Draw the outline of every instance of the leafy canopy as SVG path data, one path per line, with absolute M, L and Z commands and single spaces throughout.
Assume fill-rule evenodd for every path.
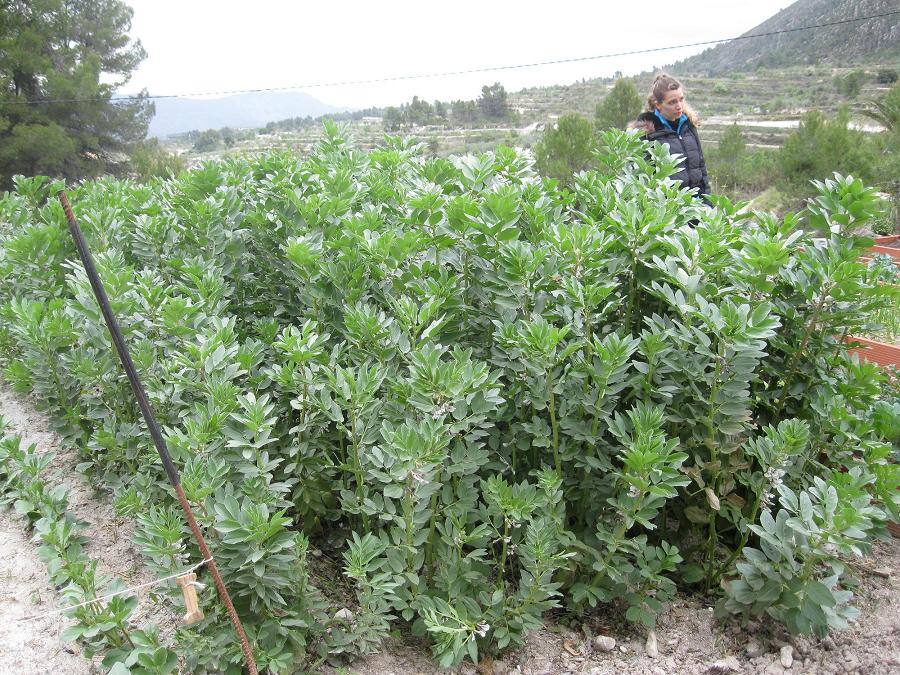
M 145 136 L 153 105 L 143 96 L 128 102 L 111 102 L 113 91 L 129 81 L 131 73 L 147 55 L 139 42 L 128 37 L 133 10 L 118 0 L 51 0 L 29 1 L 19 0 L 0 4 L 0 186 L 9 187 L 13 175 L 43 173 L 72 179 L 93 176 L 114 169 L 117 156 Z
M 593 130 L 590 121 L 577 113 L 567 113 L 560 117 L 556 126 L 546 130 L 535 149 L 538 167 L 542 174 L 565 183 L 571 181 L 573 174 L 587 168 L 591 162 L 592 151 L 594 147 Z
M 595 124 L 598 130 L 612 128 L 625 129 L 628 123 L 640 113 L 642 105 L 642 99 L 634 83 L 626 79 L 619 79 L 605 98 L 597 105 L 595 113 Z

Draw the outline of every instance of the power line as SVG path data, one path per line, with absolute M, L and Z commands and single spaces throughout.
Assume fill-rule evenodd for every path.
M 77 103 L 90 102 L 114 102 L 232 95 L 346 86 L 426 79 L 511 70 L 605 59 L 692 47 L 706 46 L 822 28 L 886 17 L 900 14 L 900 10 L 861 17 L 741 36 L 659 47 L 537 62 L 475 68 L 449 71 L 391 76 L 377 78 L 323 82 L 275 87 L 172 94 L 123 96 L 106 99 L 96 97 L 92 98 L 51 99 L 35 101 L 0 101 L 0 105 L 29 104 Z

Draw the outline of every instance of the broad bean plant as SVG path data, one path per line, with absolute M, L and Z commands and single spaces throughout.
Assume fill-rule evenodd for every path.
M 381 148 L 359 151 L 337 126 L 327 125 L 324 140 L 304 161 L 284 153 L 217 162 L 149 183 L 103 179 L 74 186 L 70 196 L 166 437 L 264 669 L 283 674 L 330 659 L 373 651 L 399 624 L 431 639 L 436 660 L 444 667 L 520 644 L 550 608 L 579 613 L 603 604 L 650 630 L 676 590 L 692 587 L 722 595 L 721 613 L 769 613 L 797 633 L 839 627 L 853 615 L 846 568 L 834 552 L 863 553 L 897 514 L 899 397 L 890 374 L 848 355 L 845 339 L 863 329 L 897 296 L 858 260 L 870 241 L 855 233 L 881 208 L 874 191 L 848 175 L 823 180 L 807 210 L 779 218 L 718 197 L 709 209 L 670 179 L 679 160 L 625 132 L 606 132 L 594 165 L 565 188 L 537 174 L 529 151 L 504 147 L 478 156 L 426 157 L 412 140 L 388 137 Z M 82 459 L 81 470 L 112 491 L 117 510 L 139 522 L 137 543 L 152 570 L 169 573 L 198 558 L 132 399 L 48 180 L 23 178 L 0 202 L 0 360 L 3 378 L 19 391 L 32 393 Z M 195 672 L 239 672 L 240 652 L 213 592 L 201 597 L 208 619 L 177 634 Z M 310 551 L 323 552 L 341 579 L 338 593 L 310 568 Z

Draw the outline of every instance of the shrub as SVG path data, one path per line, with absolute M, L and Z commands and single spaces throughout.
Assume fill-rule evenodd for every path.
M 138 180 L 147 181 L 155 177 L 170 177 L 176 175 L 186 167 L 182 158 L 176 154 L 170 152 L 160 145 L 158 139 L 150 139 L 143 142 L 132 149 L 130 159 L 131 168 Z
M 610 128 L 625 129 L 629 122 L 635 119 L 642 109 L 643 100 L 634 83 L 625 79 L 619 79 L 601 103 L 596 106 L 595 115 L 595 125 L 598 130 Z
M 837 91 L 846 97 L 852 99 L 856 98 L 860 93 L 867 77 L 864 71 L 858 69 L 850 72 L 842 76 L 835 76 L 834 81 L 835 87 Z
M 877 211 L 873 190 L 851 177 L 837 176 L 815 186 L 818 196 L 800 216 L 749 212 L 723 198 L 710 211 L 669 179 L 678 164 L 663 148 L 611 129 L 600 136 L 594 167 L 572 176 L 565 190 L 536 174 L 530 154 L 503 147 L 480 156 L 425 158 L 416 143 L 391 137 L 378 149 L 362 154 L 330 124 L 314 154 L 303 162 L 285 154 L 215 163 L 148 185 L 106 180 L 78 185 L 71 197 L 171 450 L 263 667 L 277 673 L 307 668 L 324 657 L 373 651 L 400 619 L 431 639 L 436 659 L 444 666 L 519 644 L 551 608 L 621 602 L 628 620 L 649 628 L 678 587 L 724 588 L 737 603 L 759 580 L 743 565 L 751 547 L 766 552 L 770 510 L 806 515 L 806 500 L 777 490 L 782 484 L 827 511 L 832 488 L 859 528 L 858 550 L 898 512 L 896 466 L 887 461 L 900 416 L 897 394 L 877 367 L 848 358 L 838 336 L 864 329 L 884 298 L 859 257 L 868 241 L 852 235 Z M 138 545 L 160 572 L 200 555 L 171 516 L 174 503 L 127 393 L 83 270 L 66 262 L 74 255 L 58 203 L 35 207 L 23 195 L 10 195 L 0 209 L 22 225 L 5 235 L 0 340 L 4 376 L 35 393 L 64 435 L 84 454 L 83 471 L 115 488 L 118 509 L 140 515 Z M 235 671 L 241 658 L 221 607 L 205 596 L 206 621 L 179 632 L 188 671 Z M 306 554 L 309 545 L 326 548 L 344 575 L 340 606 L 328 605 L 309 582 Z M 815 627 L 792 620 L 790 596 L 766 594 L 767 610 L 801 632 Z M 778 540 L 815 566 L 834 562 L 791 533 Z M 827 236 L 813 239 L 800 226 L 820 228 Z
M 894 69 L 882 68 L 877 71 L 876 78 L 876 82 L 879 84 L 895 84 L 898 80 L 898 72 Z
M 714 152 L 710 152 L 710 157 L 707 163 L 710 174 L 721 184 L 733 186 L 739 182 L 740 169 L 745 157 L 746 149 L 746 142 L 740 127 L 735 122 L 724 131 Z
M 193 150 L 196 152 L 206 152 L 218 149 L 223 145 L 223 139 L 221 133 L 215 129 L 210 129 L 197 134 L 193 144 Z
M 804 115 L 798 128 L 788 135 L 779 153 L 779 161 L 784 177 L 801 190 L 809 181 L 835 172 L 850 173 L 871 181 L 874 173 L 875 154 L 871 145 L 863 132 L 849 128 L 849 112 L 843 108 L 836 117 L 829 119 L 822 112 L 810 111 Z
M 594 148 L 593 128 L 590 122 L 578 113 L 566 113 L 560 117 L 555 126 L 547 128 L 535 148 L 538 169 L 545 175 L 566 184 L 571 182 L 573 174 L 590 166 L 592 152 Z

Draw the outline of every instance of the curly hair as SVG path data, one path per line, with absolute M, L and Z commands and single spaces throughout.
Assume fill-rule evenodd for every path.
M 663 102 L 667 93 L 674 90 L 683 89 L 682 83 L 677 79 L 666 73 L 661 73 L 654 78 L 651 90 L 646 102 L 645 109 L 646 112 L 652 112 L 656 110 L 658 104 Z M 684 110 L 691 122 L 696 126 L 698 125 L 698 117 L 694 111 L 685 103 Z

